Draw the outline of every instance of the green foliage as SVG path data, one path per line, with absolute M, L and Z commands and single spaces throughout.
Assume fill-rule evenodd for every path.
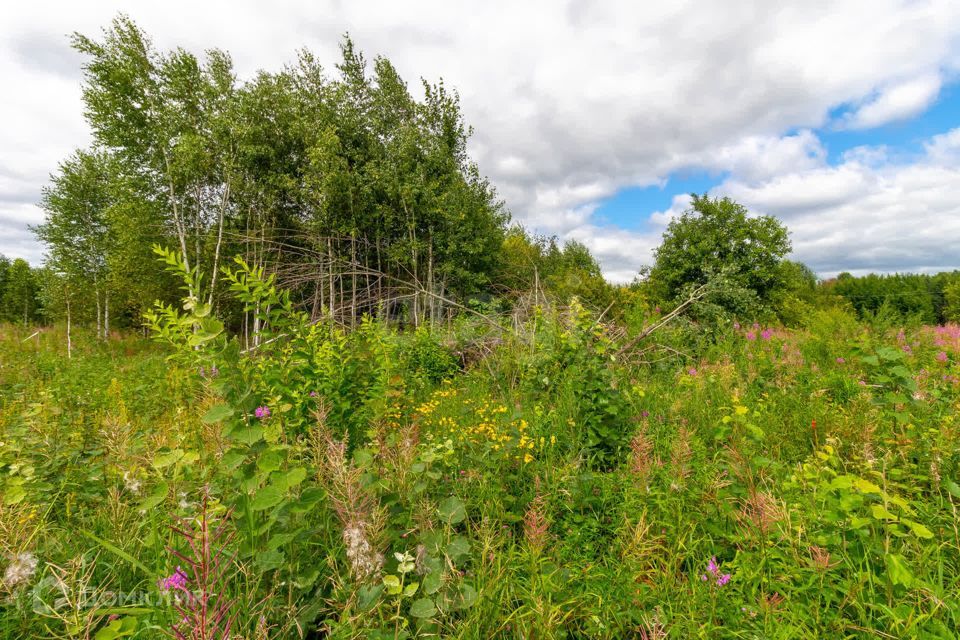
M 752 317 L 769 308 L 789 280 L 797 278 L 781 262 L 791 247 L 786 228 L 775 218 L 769 216 L 749 217 L 747 209 L 728 198 L 712 198 L 693 194 L 690 210 L 669 223 L 661 245 L 655 251 L 655 262 L 647 274 L 650 285 L 661 301 L 680 301 L 685 290 L 692 285 L 701 285 L 722 274 L 729 284 L 724 294 L 714 300 L 725 309 L 741 317 Z
M 861 317 L 876 319 L 891 326 L 910 318 L 926 323 L 941 323 L 955 320 L 959 317 L 957 313 L 960 289 L 957 284 L 960 280 L 957 272 L 945 272 L 934 275 L 920 274 L 901 274 L 883 275 L 871 274 L 861 277 L 854 277 L 849 274 L 840 274 L 837 279 L 826 283 L 824 287 L 827 292 L 840 296 L 852 306 Z
M 331 75 L 307 51 L 283 71 L 237 80 L 228 53 L 210 49 L 202 59 L 182 49 L 161 52 L 129 17 L 120 15 L 96 38 L 74 34 L 73 45 L 84 57 L 84 114 L 94 136 L 91 150 L 76 152 L 63 162 L 43 196 L 46 221 L 35 230 L 48 249 L 51 266 L 71 279 L 75 289 L 95 289 L 99 316 L 112 301 L 113 317 L 134 325 L 157 297 L 171 305 L 175 300 L 169 279 L 149 269 L 151 245 L 176 246 L 186 266 L 210 274 L 205 302 L 235 313 L 225 321 L 235 327 L 246 321 L 218 280 L 222 256 L 243 253 L 254 266 L 281 266 L 284 274 L 314 274 L 313 278 L 297 277 L 292 293 L 316 318 L 326 314 L 355 325 L 363 314 L 388 313 L 375 297 L 371 272 L 378 274 L 377 295 L 397 281 L 417 283 L 430 294 L 414 296 L 406 315 L 416 324 L 436 312 L 436 297 L 461 298 L 489 290 L 501 250 L 507 213 L 465 150 L 470 130 L 463 119 L 457 93 L 440 84 L 424 84 L 422 101 L 414 98 L 389 61 L 379 56 L 370 67 L 348 37 L 341 43 L 342 60 Z M 91 305 L 91 296 L 76 296 L 76 312 Z
M 28 325 L 36 321 L 39 317 L 38 294 L 39 296 L 38 275 L 24 259 L 16 259 L 4 270 L 3 287 L 0 292 L 0 318 L 12 322 Z

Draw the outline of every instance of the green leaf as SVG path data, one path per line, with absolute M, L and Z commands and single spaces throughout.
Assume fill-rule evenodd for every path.
M 432 599 L 428 598 L 420 598 L 413 602 L 410 608 L 410 615 L 414 617 L 423 619 L 433 617 L 437 611 L 436 607 Z
M 382 576 L 382 581 L 388 594 L 393 595 L 398 595 L 401 591 L 401 582 L 398 576 L 390 574 Z
M 257 424 L 241 424 L 230 431 L 227 435 L 234 440 L 243 444 L 252 445 L 262 439 L 264 432 L 263 428 Z
M 898 517 L 887 509 L 882 505 L 876 504 L 871 506 L 871 513 L 873 517 L 878 520 L 897 521 Z
M 446 553 L 451 559 L 455 561 L 460 558 L 467 556 L 469 554 L 471 546 L 469 541 L 464 536 L 455 536 L 446 547 Z
M 459 599 L 455 602 L 455 606 L 459 609 L 465 609 L 474 605 L 478 598 L 477 590 L 469 584 L 461 584 L 459 591 Z
M 951 480 L 946 480 L 945 487 L 948 493 L 957 498 L 960 498 L 960 486 L 955 482 Z
M 915 579 L 908 565 L 903 557 L 897 554 L 888 553 L 884 556 L 887 568 L 888 576 L 893 584 L 904 586 L 908 588 L 913 584 Z
M 251 504 L 252 511 L 262 511 L 273 507 L 283 501 L 285 491 L 273 483 L 259 490 L 255 496 Z
M 77 532 L 95 542 L 105 549 L 139 569 L 147 576 L 151 576 L 154 572 L 149 569 L 146 565 L 115 545 L 89 532 L 78 528 Z
M 233 415 L 234 411 L 233 408 L 226 404 L 218 404 L 211 407 L 200 420 L 206 424 L 210 424 L 217 423 Z
M 449 524 L 456 524 L 464 520 L 466 516 L 465 506 L 461 500 L 455 496 L 451 496 L 440 503 L 438 510 L 439 515 L 442 520 Z
M 269 449 L 261 453 L 257 460 L 257 468 L 261 471 L 268 473 L 278 470 L 281 467 L 282 459 L 280 452 L 274 449 Z
M 260 569 L 266 571 L 277 569 L 281 567 L 285 559 L 285 556 L 283 552 L 276 549 L 271 549 L 257 555 L 256 562 Z
M 142 501 L 138 507 L 138 510 L 144 512 L 148 512 L 160 505 L 166 498 L 170 489 L 166 482 L 162 482 L 154 488 L 153 492 Z
M 294 467 L 276 480 L 277 484 L 284 487 L 286 490 L 297 486 L 306 478 L 307 472 L 305 468 L 301 467 Z
M 934 534 L 927 527 L 920 523 L 910 520 L 905 519 L 901 521 L 912 531 L 916 536 L 923 539 L 930 539 L 934 537 Z
M 174 464 L 184 456 L 184 451 L 181 449 L 175 449 L 168 452 L 162 453 L 155 456 L 152 464 L 154 468 L 159 470 Z

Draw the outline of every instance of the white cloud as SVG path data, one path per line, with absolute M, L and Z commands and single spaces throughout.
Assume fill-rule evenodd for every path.
M 960 69 L 960 3 L 947 0 L 904 1 L 881 0 L 714 3 L 672 2 L 492 2 L 467 5 L 436 1 L 418 3 L 289 1 L 266 4 L 252 1 L 136 3 L 103 0 L 81 3 L 38 1 L 6 4 L 0 9 L 0 77 L 11 90 L 0 105 L 0 133 L 0 252 L 39 258 L 40 249 L 24 242 L 24 225 L 37 219 L 36 201 L 47 176 L 72 149 L 89 141 L 81 116 L 79 58 L 69 49 L 65 35 L 75 30 L 94 35 L 120 10 L 128 11 L 163 49 L 181 45 L 198 53 L 212 46 L 231 51 L 242 78 L 261 68 L 277 70 L 302 46 L 313 49 L 329 69 L 336 62 L 338 37 L 348 30 L 368 57 L 386 54 L 415 89 L 417 77 L 442 78 L 460 91 L 466 116 L 477 132 L 470 149 L 519 221 L 547 232 L 582 239 L 600 254 L 607 273 L 621 279 L 645 261 L 656 235 L 596 226 L 590 218 L 599 201 L 624 187 L 656 184 L 672 171 L 693 166 L 730 174 L 730 184 L 751 197 L 800 187 L 816 175 L 821 192 L 800 194 L 827 210 L 877 185 L 863 158 L 836 175 L 823 167 L 824 151 L 813 130 L 826 124 L 831 109 L 844 104 L 863 105 L 855 116 L 866 122 L 905 116 L 935 97 L 940 81 Z
M 861 162 L 862 156 L 872 159 L 883 156 L 862 148 L 836 166 L 825 166 L 782 174 L 774 178 L 750 184 L 732 178 L 714 190 L 718 194 L 730 195 L 756 212 L 778 215 L 791 230 L 795 256 L 823 275 L 832 275 L 842 271 L 924 271 L 960 268 L 960 167 L 949 153 L 960 150 L 960 127 L 946 134 L 934 137 L 926 146 L 926 154 L 909 162 Z
M 848 128 L 855 129 L 873 128 L 894 121 L 902 120 L 920 113 L 936 99 L 941 88 L 941 80 L 938 74 L 932 73 L 907 80 L 884 88 L 878 94 L 849 115 L 842 124 Z

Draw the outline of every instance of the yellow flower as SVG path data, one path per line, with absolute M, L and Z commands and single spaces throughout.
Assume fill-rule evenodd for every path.
M 523 459 L 524 463 L 528 463 L 534 460 L 533 456 L 529 453 L 526 453 Z

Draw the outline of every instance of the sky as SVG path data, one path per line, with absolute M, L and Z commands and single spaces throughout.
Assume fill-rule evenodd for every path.
M 668 222 L 688 208 L 690 192 L 732 197 L 755 213 L 777 216 L 791 230 L 793 256 L 825 278 L 840 272 L 931 272 L 960 268 L 960 2 L 933 0 L 661 2 L 452 2 L 190 1 L 30 1 L 0 6 L 0 80 L 6 88 L 0 106 L 0 253 L 39 264 L 44 254 L 28 228 L 44 219 L 37 203 L 49 176 L 72 150 L 91 143 L 81 104 L 82 58 L 68 46 L 71 32 L 94 36 L 122 9 L 163 49 L 183 47 L 199 54 L 212 47 L 230 51 L 241 80 L 260 70 L 278 71 L 305 46 L 331 69 L 346 31 L 369 59 L 381 54 L 391 60 L 413 89 L 421 77 L 457 88 L 468 123 L 475 127 L 469 150 L 518 222 L 533 231 L 584 242 L 598 258 L 608 279 L 628 283 L 651 258 Z

